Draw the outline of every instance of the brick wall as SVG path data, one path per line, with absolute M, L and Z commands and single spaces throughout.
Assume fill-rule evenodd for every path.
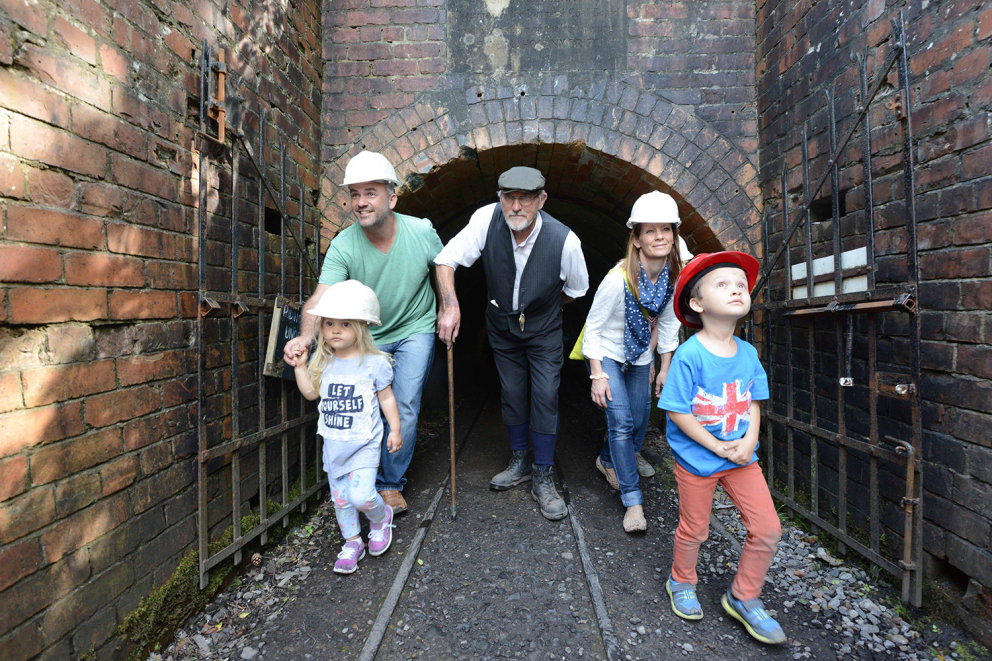
M 971 592 L 985 595 L 968 605 L 977 613 L 989 608 L 992 583 L 992 508 L 992 441 L 988 432 L 992 418 L 992 352 L 989 348 L 988 310 L 992 302 L 992 142 L 990 134 L 992 3 L 973 0 L 939 3 L 870 0 L 841 4 L 815 0 L 800 3 L 758 0 L 757 57 L 761 182 L 769 210 L 781 210 L 780 176 L 784 158 L 790 167 L 789 188 L 794 195 L 800 188 L 800 126 L 810 118 L 814 179 L 823 170 L 827 149 L 823 89 L 834 89 L 844 113 L 851 114 L 856 104 L 857 71 L 850 55 L 869 51 L 869 74 L 880 64 L 892 42 L 891 19 L 903 8 L 908 23 L 913 127 L 917 165 L 917 206 L 921 280 L 923 437 L 924 547 L 928 576 L 947 579 L 962 589 L 971 580 Z M 878 282 L 899 282 L 905 275 L 904 205 L 901 196 L 901 136 L 893 109 L 881 103 L 872 113 L 876 181 Z M 906 351 L 904 327 L 893 317 L 883 325 L 882 361 Z M 864 192 L 860 174 L 852 167 L 841 172 L 847 210 L 852 213 L 863 207 Z
M 463 15 L 482 11 L 482 4 L 455 0 L 325 0 L 321 210 L 331 227 L 348 224 L 348 200 L 338 186 L 348 157 L 363 148 L 383 151 L 407 180 L 398 209 L 430 218 L 438 226 L 463 223 L 466 211 L 493 200 L 496 176 L 507 167 L 521 163 L 538 167 L 548 175 L 551 211 L 565 212 L 584 227 L 625 218 L 634 199 L 651 188 L 669 191 L 681 202 L 688 242 L 702 250 L 731 245 L 760 253 L 758 226 L 762 204 L 756 176 L 757 138 L 754 80 L 754 4 L 745 1 L 727 0 L 707 3 L 582 0 L 584 9 L 619 17 L 617 30 L 597 45 L 615 57 L 599 68 L 587 65 L 588 53 L 579 52 L 573 60 L 547 55 L 551 70 L 527 64 L 532 51 L 512 52 L 502 63 L 490 50 L 488 65 L 464 64 L 464 42 L 502 37 L 495 28 L 485 35 L 467 34 Z M 551 23 L 566 24 L 567 3 L 538 3 L 529 8 Z M 533 39 L 548 37 L 547 32 L 531 27 Z
M 642 73 L 644 87 L 656 90 L 670 101 L 692 107 L 699 118 L 708 122 L 722 135 L 733 141 L 753 162 L 757 164 L 757 117 L 755 87 L 755 2 L 650 2 L 631 0 L 628 4 L 629 68 Z
M 200 40 L 228 47 L 232 81 L 247 97 L 246 133 L 258 132 L 257 103 L 270 109 L 269 143 L 287 142 L 291 195 L 317 188 L 316 158 L 319 140 L 319 5 L 303 1 L 281 7 L 273 3 L 146 0 L 41 0 L 31 3 L 1 0 L 0 13 L 0 415 L 0 653 L 4 660 L 78 657 L 95 648 L 100 658 L 114 655 L 116 643 L 107 639 L 120 621 L 154 587 L 162 582 L 195 539 L 196 364 L 193 344 L 197 278 L 195 130 L 198 125 Z

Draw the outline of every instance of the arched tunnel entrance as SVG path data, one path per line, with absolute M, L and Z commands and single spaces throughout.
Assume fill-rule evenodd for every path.
M 682 224 L 679 231 L 691 251 L 721 249 L 720 243 L 699 213 L 668 184 L 638 166 L 603 153 L 594 152 L 581 143 L 514 145 L 480 151 L 463 146 L 458 157 L 423 174 L 408 174 L 396 208 L 398 212 L 430 219 L 444 244 L 465 227 L 474 210 L 496 201 L 497 179 L 503 171 L 518 164 L 535 167 L 545 175 L 548 198 L 543 210 L 569 226 L 581 240 L 591 283 L 587 295 L 564 307 L 565 351 L 570 350 L 580 332 L 596 289 L 608 270 L 624 255 L 628 233 L 625 224 L 634 201 L 641 195 L 654 189 L 669 193 L 679 202 Z M 488 298 L 483 270 L 479 264 L 456 271 L 456 288 L 462 312 L 462 326 L 454 354 L 456 390 L 463 384 L 495 383 L 496 375 L 487 340 L 483 315 Z M 445 410 L 447 404 L 446 363 L 441 346 L 424 396 L 424 409 Z M 573 366 L 567 360 L 563 375 L 563 387 L 567 386 Z

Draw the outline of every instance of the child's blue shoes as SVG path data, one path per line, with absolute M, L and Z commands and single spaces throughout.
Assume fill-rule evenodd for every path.
M 692 620 L 700 620 L 703 616 L 702 609 L 695 592 L 695 585 L 687 583 L 676 583 L 671 576 L 666 583 L 666 589 L 670 597 L 672 609 L 675 614 L 683 619 Z
M 728 614 L 742 623 L 752 637 L 761 642 L 768 644 L 780 644 L 786 642 L 786 637 L 780 625 L 768 614 L 759 598 L 743 601 L 734 598 L 730 587 L 720 601 Z

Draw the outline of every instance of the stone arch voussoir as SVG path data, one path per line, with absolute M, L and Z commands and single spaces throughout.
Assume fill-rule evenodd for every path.
M 549 177 L 548 187 L 579 199 L 589 195 L 608 198 L 618 214 L 627 212 L 637 196 L 654 189 L 670 192 L 679 202 L 688 241 L 697 252 L 734 248 L 762 257 L 760 225 L 762 202 L 757 169 L 743 152 L 685 106 L 677 105 L 623 82 L 594 84 L 587 89 L 569 88 L 564 75 L 546 81 L 538 95 L 528 95 L 508 87 L 472 87 L 465 91 L 464 104 L 442 104 L 432 92 L 420 96 L 415 104 L 392 114 L 358 137 L 351 146 L 324 167 L 320 208 L 327 228 L 333 233 L 349 224 L 348 195 L 339 185 L 348 159 L 363 149 L 379 151 L 392 161 L 405 184 L 399 193 L 417 195 L 427 212 L 443 203 L 423 187 L 441 184 L 453 163 L 477 161 L 484 180 L 447 189 L 472 204 L 471 188 L 478 188 L 480 199 L 491 198 L 501 169 L 520 163 L 549 166 L 558 177 Z M 563 180 L 569 171 L 573 179 Z

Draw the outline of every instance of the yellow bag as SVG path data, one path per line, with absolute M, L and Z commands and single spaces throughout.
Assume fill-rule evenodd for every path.
M 585 323 L 568 357 L 572 360 L 584 360 L 585 358 L 582 352 L 582 346 L 584 337 Z M 628 275 L 624 269 L 623 273 L 625 286 L 628 291 L 630 290 Z M 640 306 L 645 319 L 649 319 L 650 317 L 646 309 L 642 306 Z
M 568 357 L 572 360 L 584 360 L 584 357 L 582 353 L 582 346 L 584 337 L 585 325 L 584 324 L 575 344 Z

